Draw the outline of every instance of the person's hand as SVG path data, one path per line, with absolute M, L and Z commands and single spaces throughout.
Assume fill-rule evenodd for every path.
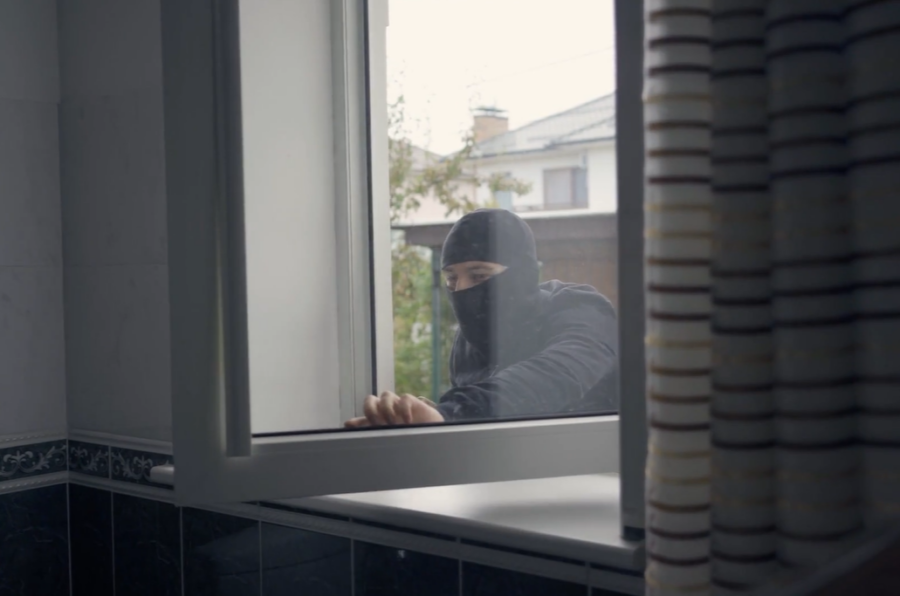
M 345 423 L 345 428 L 357 428 L 371 426 L 435 423 L 443 422 L 444 418 L 438 410 L 425 400 L 409 394 L 397 395 L 389 391 L 385 391 L 379 396 L 369 396 L 366 400 L 364 406 L 365 416 L 351 419 Z

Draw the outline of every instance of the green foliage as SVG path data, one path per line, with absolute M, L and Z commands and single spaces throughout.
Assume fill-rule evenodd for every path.
M 392 227 L 417 211 L 425 200 L 436 200 L 445 208 L 445 217 L 458 217 L 481 206 L 475 200 L 475 190 L 480 185 L 487 185 L 493 195 L 497 192 L 507 190 L 517 194 L 530 192 L 530 185 L 501 175 L 483 177 L 478 175 L 470 160 L 475 149 L 474 135 L 471 131 L 464 136 L 462 148 L 453 154 L 437 158 L 418 150 L 410 143 L 404 109 L 403 96 L 389 106 L 389 173 L 391 222 Z M 442 285 L 442 279 L 433 279 L 430 249 L 406 244 L 402 231 L 395 231 L 392 248 L 394 332 L 395 390 L 436 400 L 441 396 L 432 394 L 432 301 L 435 284 Z M 444 291 L 440 287 L 441 311 L 441 349 L 440 358 L 442 391 L 449 386 L 448 360 L 456 325 Z

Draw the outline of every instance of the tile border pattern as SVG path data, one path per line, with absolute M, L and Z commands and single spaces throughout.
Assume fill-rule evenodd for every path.
M 295 509 L 281 504 L 247 503 L 207 507 L 203 509 L 229 515 L 362 541 L 456 559 L 462 562 L 473 563 L 585 585 L 586 589 L 599 588 L 623 594 L 643 594 L 643 577 L 627 570 L 608 570 L 583 562 L 448 536 L 433 535 L 414 529 L 337 516 L 306 509 Z M 10 478 L 0 478 L 0 494 L 7 485 L 16 485 L 16 490 L 66 482 L 154 500 L 175 503 L 173 487 L 152 482 L 149 477 L 152 466 L 174 464 L 174 457 L 166 454 L 84 441 L 62 439 L 0 449 L 0 464 Z
M 47 441 L 38 443 L 0 448 L 0 482 L 32 478 L 36 476 L 66 471 L 68 467 L 67 442 L 64 438 L 59 440 Z
M 172 490 L 171 486 L 152 482 L 150 478 L 150 470 L 156 466 L 174 464 L 174 459 L 171 455 L 141 450 L 118 447 L 83 441 L 69 440 L 68 470 L 72 472 L 122 482 Z
M 174 464 L 174 458 L 168 455 L 137 450 L 114 447 L 110 447 L 110 478 L 117 481 L 133 483 L 170 489 L 173 487 L 155 483 L 150 480 L 150 472 L 153 467 L 163 465 L 170 465 Z
M 69 470 L 76 472 L 104 478 L 109 478 L 110 470 L 110 450 L 108 446 L 95 444 L 72 440 L 69 440 Z

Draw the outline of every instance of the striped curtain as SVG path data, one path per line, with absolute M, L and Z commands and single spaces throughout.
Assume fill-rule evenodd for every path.
M 845 549 L 862 530 L 900 519 L 900 66 L 900 0 L 645 0 L 645 190 L 649 444 L 647 470 L 647 595 L 745 594 L 762 583 L 791 572 L 817 567 Z

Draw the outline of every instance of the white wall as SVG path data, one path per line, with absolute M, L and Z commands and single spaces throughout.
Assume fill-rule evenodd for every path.
M 602 145 L 589 147 L 580 152 L 570 151 L 555 153 L 537 153 L 529 155 L 511 156 L 507 159 L 493 158 L 477 164 L 474 171 L 481 179 L 496 174 L 508 173 L 517 180 L 531 184 L 531 192 L 514 198 L 513 203 L 515 207 L 543 206 L 543 170 L 556 168 L 588 167 L 588 208 L 578 211 L 612 213 L 616 212 L 617 183 L 615 143 L 611 141 Z M 445 208 L 431 195 L 422 200 L 419 210 L 402 219 L 403 225 L 420 225 L 453 221 L 457 216 L 446 217 Z M 473 194 L 466 185 L 461 184 L 459 193 L 469 192 L 471 197 L 484 205 L 490 201 L 491 195 L 487 185 L 481 185 Z M 539 209 L 534 212 L 534 216 L 546 215 L 548 211 Z M 557 210 L 561 213 L 572 214 L 574 210 Z M 523 211 L 525 218 L 529 217 L 529 211 Z
M 590 209 L 598 212 L 613 213 L 617 212 L 617 194 L 618 190 L 617 177 L 616 148 L 614 141 L 604 146 L 591 150 L 588 155 L 588 182 Z
M 64 229 L 67 349 L 70 432 L 88 431 L 163 441 L 172 439 L 172 420 L 161 24 L 159 0 L 74 0 L 60 3 L 60 50 L 62 75 L 61 148 Z M 316 285 L 331 289 L 334 257 L 323 246 L 335 246 L 333 201 L 315 202 L 315 197 L 334 195 L 333 152 L 315 139 L 330 138 L 332 122 L 330 1 L 292 2 L 241 2 L 246 209 L 247 221 L 253 431 L 268 432 L 340 425 L 335 337 L 314 354 L 301 353 L 297 342 L 320 332 L 329 317 L 298 317 L 311 302 L 335 320 L 334 299 L 327 291 L 309 292 Z M 329 391 L 310 391 L 312 374 L 329 381 Z M 328 272 L 328 277 L 310 275 L 312 259 Z M 313 234 L 323 239 L 315 251 Z M 284 77 L 285 68 L 294 68 L 290 77 Z
M 453 215 L 448 218 L 446 214 L 446 208 L 434 195 L 434 193 L 430 193 L 422 199 L 421 198 L 419 209 L 403 218 L 401 223 L 405 225 L 414 225 L 434 223 L 457 219 L 458 215 Z M 479 200 L 483 202 L 487 200 L 489 193 L 477 193 L 474 183 L 459 183 L 454 192 L 455 196 L 459 198 L 465 198 L 471 201 Z
M 514 179 L 531 184 L 532 188 L 530 193 L 513 198 L 513 206 L 525 208 L 532 206 L 540 208 L 544 203 L 543 192 L 544 188 L 543 175 L 544 170 L 560 168 L 588 167 L 588 187 L 589 203 L 588 210 L 598 212 L 616 212 L 616 167 L 614 142 L 601 146 L 593 146 L 582 152 L 569 152 L 557 154 L 545 153 L 511 157 L 507 160 L 493 160 L 478 165 L 478 175 L 489 176 L 494 173 L 509 172 Z M 481 199 L 486 199 L 490 193 L 486 187 L 482 187 L 479 191 Z
M 27 433 L 64 433 L 66 421 L 64 330 L 57 112 L 59 98 L 56 5 L 54 0 L 0 0 L 0 352 L 0 436 L 17 436 Z
M 78 0 L 59 2 L 59 47 L 61 78 L 60 140 L 65 268 L 65 309 L 69 431 L 94 431 L 163 441 L 171 439 L 171 414 L 162 93 L 160 18 L 158 0 Z

